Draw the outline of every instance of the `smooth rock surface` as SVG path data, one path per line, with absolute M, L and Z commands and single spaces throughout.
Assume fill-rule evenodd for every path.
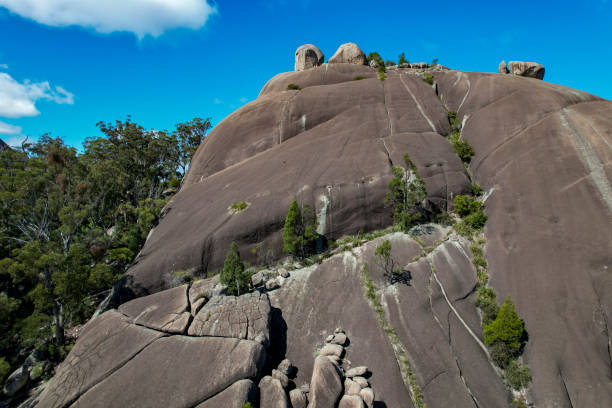
M 344 349 L 343 347 L 336 344 L 325 344 L 321 350 L 320 351 L 320 355 L 323 356 L 331 356 L 342 357 L 343 351 L 344 353 Z
M 370 388 L 369 387 L 367 388 L 363 388 L 359 393 L 360 396 L 368 408 L 372 408 L 374 403 L 375 397 L 374 391 Z
M 368 372 L 368 368 L 365 366 L 358 366 L 350 369 L 346 371 L 345 375 L 348 377 L 363 376 Z
M 262 408 L 289 408 L 289 401 L 281 383 L 278 379 L 273 378 L 269 376 L 265 376 L 259 383 L 260 396 L 259 407 Z
M 361 387 L 358 383 L 354 381 L 349 378 L 346 378 L 344 384 L 344 393 L 347 395 L 358 395 L 361 389 Z
M 310 384 L 309 403 L 308 408 L 322 408 L 333 407 L 339 399 L 343 392 L 342 376 L 339 369 L 335 364 L 325 357 L 320 356 L 315 359 L 312 377 Z
M 242 408 L 245 403 L 249 402 L 253 405 L 254 404 L 258 393 L 257 386 L 249 379 L 244 379 L 236 382 L 229 387 L 218 394 L 196 406 L 195 408 Z
M 364 403 L 360 396 L 358 395 L 344 395 L 340 401 L 338 408 L 361 408 L 365 407 Z
M 289 397 L 291 405 L 292 408 L 306 408 L 308 403 L 308 401 L 305 394 L 302 390 L 298 389 L 294 389 L 289 392 Z
M 20 391 L 27 385 L 29 378 L 29 371 L 26 366 L 22 366 L 14 371 L 5 381 L 3 389 L 4 394 L 8 396 L 12 396 L 16 394 Z

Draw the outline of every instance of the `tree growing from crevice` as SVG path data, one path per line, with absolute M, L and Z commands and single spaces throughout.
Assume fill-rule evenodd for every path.
M 505 368 L 512 360 L 519 356 L 523 348 L 526 339 L 525 336 L 524 323 L 519 317 L 515 309 L 514 304 L 509 295 L 500 308 L 495 319 L 490 323 L 484 326 L 483 338 L 486 344 L 492 347 L 492 356 L 494 360 L 501 368 Z
M 232 242 L 229 250 L 226 255 L 223 268 L 220 273 L 220 282 L 227 286 L 227 294 L 234 296 L 240 296 L 240 295 L 248 292 L 251 286 L 251 274 L 245 270 L 245 265 L 241 260 L 239 250 L 236 243 Z
M 396 267 L 395 262 L 392 256 L 392 246 L 389 240 L 384 240 L 381 244 L 376 247 L 374 255 L 374 260 L 380 267 L 383 271 L 385 277 L 389 282 L 390 284 L 403 283 L 410 285 L 411 276 L 409 272 Z
M 308 205 L 300 207 L 295 199 L 291 204 L 284 224 L 283 239 L 283 249 L 285 253 L 301 258 L 305 258 L 316 251 L 316 243 L 319 236 L 316 231 L 318 223 L 314 214 Z
M 424 181 L 418 173 L 417 166 L 410 159 L 408 154 L 404 154 L 404 161 L 406 168 L 395 166 L 392 167 L 393 177 L 388 184 L 388 191 L 385 199 L 385 203 L 393 208 L 393 221 L 402 231 L 406 232 L 413 226 L 423 219 L 423 202 L 426 197 L 426 186 Z

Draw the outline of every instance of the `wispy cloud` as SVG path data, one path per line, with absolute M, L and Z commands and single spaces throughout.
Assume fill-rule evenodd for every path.
M 241 103 L 245 103 L 249 101 L 248 100 L 246 97 L 243 97 L 239 98 L 239 100 Z
M 60 86 L 52 87 L 48 81 L 35 83 L 25 80 L 22 84 L 12 78 L 9 74 L 0 72 L 0 117 L 16 118 L 30 116 L 38 116 L 40 113 L 34 104 L 39 100 L 49 100 L 59 104 L 74 104 L 74 95 Z
M 75 25 L 91 28 L 101 33 L 109 33 L 117 31 L 131 32 L 141 38 L 147 35 L 158 36 L 168 29 L 183 27 L 194 29 L 198 29 L 204 26 L 210 16 L 217 12 L 216 7 L 210 5 L 207 0 L 62 0 L 0 0 L 0 7 L 4 7 L 14 13 L 42 24 L 59 27 Z
M 0 69 L 4 69 L 6 70 L 8 69 L 8 65 L 6 64 L 0 64 Z
M 218 98 L 214 98 L 214 104 L 223 104 L 223 101 Z
M 19 126 L 10 125 L 10 124 L 0 121 L 0 135 L 13 135 L 20 134 L 22 130 L 23 129 Z
M 6 138 L 3 138 L 4 142 L 11 147 L 21 147 L 22 143 L 28 138 L 24 135 L 17 135 L 15 136 L 10 137 Z

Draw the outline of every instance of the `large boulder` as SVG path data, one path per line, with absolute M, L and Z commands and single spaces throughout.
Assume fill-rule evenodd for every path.
M 236 382 L 229 387 L 213 397 L 196 406 L 195 408 L 218 408 L 222 407 L 227 408 L 241 408 L 248 402 L 254 405 L 257 395 L 257 386 L 249 379 L 244 379 Z
M 22 366 L 14 371 L 6 380 L 4 384 L 3 391 L 7 396 L 12 396 L 16 394 L 23 389 L 27 385 L 29 378 L 29 371 L 26 366 Z
M 295 71 L 301 71 L 315 67 L 323 64 L 324 60 L 324 55 L 319 48 L 311 44 L 306 44 L 299 47 L 298 48 L 295 53 Z
M 498 66 L 498 73 L 501 74 L 507 74 L 509 73 L 506 62 L 503 59 Z
M 356 44 L 352 43 L 347 43 L 341 45 L 328 62 L 330 64 L 342 63 L 346 63 L 360 65 L 367 65 L 367 59 L 365 54 Z
M 188 330 L 189 336 L 204 336 L 227 337 L 242 339 L 255 340 L 260 334 L 269 339 L 270 303 L 267 295 L 257 292 L 253 292 L 239 297 L 231 296 L 215 296 L 203 306 L 194 318 Z
M 534 78 L 542 80 L 544 76 L 545 72 L 544 66 L 538 63 L 534 62 L 510 61 L 508 64 L 509 72 L 514 75 L 527 77 Z
M 270 376 L 265 376 L 259 383 L 260 396 L 259 405 L 260 408 L 289 408 L 289 401 L 281 383 L 279 380 Z
M 312 377 L 310 385 L 310 391 L 309 398 L 310 402 L 308 408 L 326 408 L 335 406 L 341 395 L 342 395 L 343 387 L 342 381 L 343 377 L 341 372 L 337 365 L 324 356 L 318 356 L 315 360 Z
M 364 402 L 363 401 L 360 397 L 359 395 L 344 395 L 340 401 L 338 408 L 365 408 Z

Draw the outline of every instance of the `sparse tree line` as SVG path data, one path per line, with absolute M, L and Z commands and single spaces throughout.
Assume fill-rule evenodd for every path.
M 147 130 L 128 119 L 124 121 L 97 124 L 103 136 L 86 138 L 81 151 L 66 145 L 61 139 L 45 134 L 35 143 L 23 143 L 21 147 L 0 152 L 0 317 L 0 381 L 34 349 L 41 351 L 52 360 L 60 361 L 70 346 L 65 336 L 65 329 L 79 324 L 89 318 L 101 297 L 123 273 L 141 248 L 151 228 L 157 223 L 162 209 L 171 194 L 177 189 L 195 151 L 211 126 L 210 119 L 197 119 L 178 124 L 172 132 Z

